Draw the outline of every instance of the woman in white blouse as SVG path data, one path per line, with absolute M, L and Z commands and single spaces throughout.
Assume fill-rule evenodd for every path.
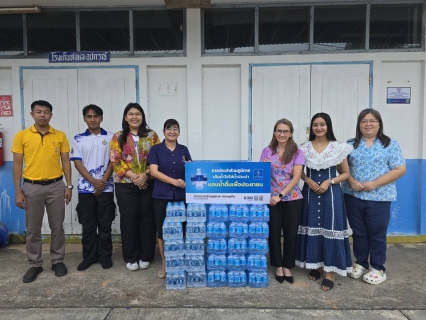
M 303 212 L 298 232 L 296 259 L 296 265 L 309 269 L 314 269 L 308 274 L 311 280 L 319 279 L 323 270 L 325 273 L 325 277 L 321 284 L 321 289 L 325 291 L 331 290 L 334 285 L 334 273 L 345 276 L 352 271 L 351 255 L 348 237 L 346 212 L 340 182 L 349 178 L 349 170 L 346 158 L 353 148 L 348 144 L 336 141 L 333 131 L 331 119 L 327 113 L 316 113 L 311 120 L 309 141 L 300 146 L 305 156 L 306 173 L 302 173 L 302 179 L 305 183 L 302 192 L 304 200 Z

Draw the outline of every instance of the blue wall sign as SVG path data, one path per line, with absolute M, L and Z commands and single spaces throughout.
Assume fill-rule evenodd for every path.
M 270 198 L 270 163 L 260 162 L 214 162 L 194 161 L 185 164 L 186 198 L 187 203 L 205 203 L 210 204 L 214 203 L 237 204 L 247 203 L 264 204 L 269 204 Z
M 411 87 L 388 87 L 387 90 L 387 104 L 410 104 L 411 98 Z
M 92 52 L 86 51 L 79 51 L 75 52 L 49 52 L 49 63 L 81 63 L 106 62 L 110 62 L 110 51 L 105 51 L 101 52 L 97 51 Z

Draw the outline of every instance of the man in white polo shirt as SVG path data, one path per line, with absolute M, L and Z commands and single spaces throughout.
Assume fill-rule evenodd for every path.
M 113 169 L 109 159 L 109 146 L 113 133 L 105 131 L 100 125 L 103 120 L 103 112 L 101 108 L 95 105 L 91 104 L 83 108 L 83 118 L 88 127 L 86 131 L 75 136 L 73 142 L 73 147 L 71 151 L 71 159 L 74 163 L 76 170 L 80 173 L 78 183 L 78 196 L 79 202 L 76 208 L 79 221 L 82 225 L 83 231 L 82 235 L 83 257 L 83 261 L 78 265 L 77 270 L 82 271 L 99 261 L 104 269 L 112 268 L 113 263 L 111 259 L 112 251 L 111 225 L 115 217 L 115 207 L 113 191 L 113 182 L 111 177 Z

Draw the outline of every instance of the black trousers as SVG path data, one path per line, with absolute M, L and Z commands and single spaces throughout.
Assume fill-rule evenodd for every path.
M 274 206 L 270 206 L 269 239 L 270 265 L 276 267 L 282 267 L 290 269 L 295 267 L 295 254 L 297 233 L 302 211 L 303 203 L 303 199 L 297 199 L 299 200 L 287 201 L 282 201 Z M 284 239 L 283 251 L 281 247 L 281 228 Z
M 149 262 L 154 259 L 156 240 L 156 227 L 153 204 L 152 193 L 154 184 L 154 180 L 149 180 L 147 190 L 140 189 L 132 183 L 115 183 L 115 187 L 117 202 L 120 212 L 120 225 L 122 241 L 122 246 L 123 258 L 126 263 L 140 261 Z
M 114 192 L 105 192 L 96 197 L 94 194 L 78 194 L 79 203 L 76 208 L 78 218 L 83 230 L 82 235 L 83 259 L 87 259 L 95 261 L 105 258 L 111 258 L 112 252 L 111 225 L 115 217 L 115 213 Z

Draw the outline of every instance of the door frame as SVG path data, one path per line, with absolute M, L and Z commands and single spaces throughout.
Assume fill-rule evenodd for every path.
M 342 61 L 340 62 L 316 62 L 294 63 L 255 63 L 249 64 L 249 84 L 248 82 L 249 90 L 249 104 L 248 117 L 249 115 L 248 124 L 248 161 L 252 161 L 252 107 L 252 97 L 253 91 L 252 80 L 253 82 L 252 76 L 253 68 L 258 67 L 291 66 L 310 65 L 308 66 L 317 65 L 353 65 L 364 64 L 369 65 L 369 74 L 370 78 L 369 91 L 369 108 L 372 109 L 373 97 L 373 87 L 374 83 L 373 70 L 373 61 Z
M 24 105 L 25 107 L 24 97 L 23 78 L 23 74 L 24 70 L 47 70 L 70 69 L 76 69 L 74 70 L 83 69 L 135 69 L 135 76 L 136 98 L 136 102 L 140 105 L 139 70 L 139 65 L 108 65 L 106 66 L 20 66 L 19 69 L 20 92 L 21 110 L 21 126 L 23 131 L 25 128 L 25 112 Z

